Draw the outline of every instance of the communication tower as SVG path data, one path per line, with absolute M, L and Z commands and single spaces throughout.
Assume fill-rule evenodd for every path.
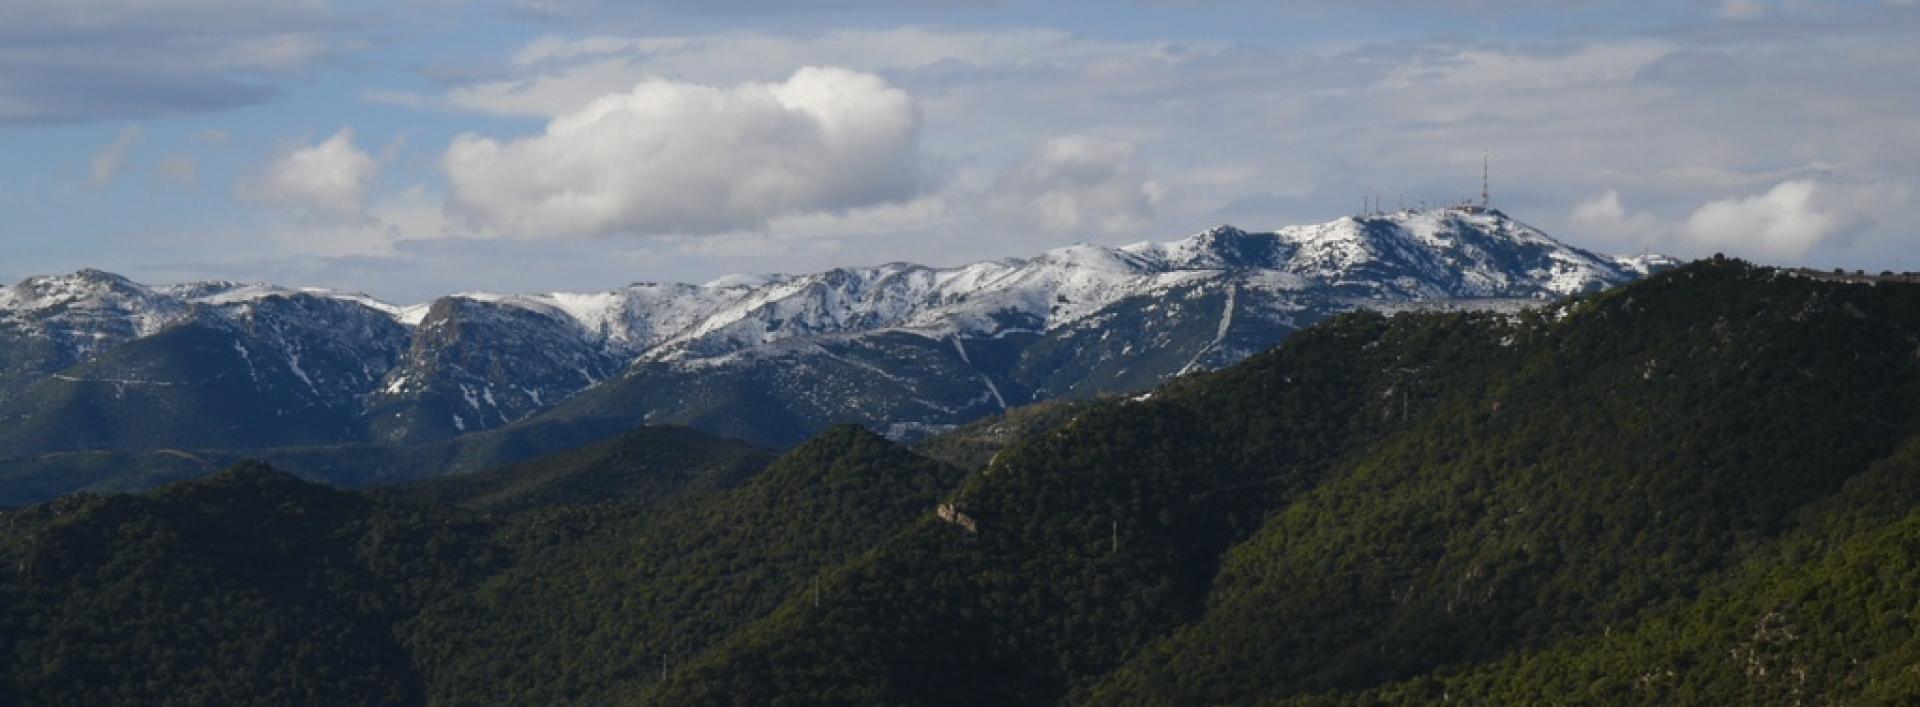
M 1483 151 L 1483 183 L 1481 195 L 1481 208 L 1487 208 L 1490 206 L 1489 171 L 1489 156 L 1487 152 Z

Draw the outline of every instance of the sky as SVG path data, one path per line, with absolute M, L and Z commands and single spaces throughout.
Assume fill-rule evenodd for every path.
M 1489 158 L 1494 206 L 1569 243 L 1605 253 L 1699 257 L 1719 251 L 1767 264 L 1920 271 L 1920 0 L 1527 1 L 951 0 L 0 0 L 0 281 L 100 267 L 152 284 L 223 278 L 360 291 L 401 303 L 462 291 L 599 291 L 639 281 L 703 282 L 728 273 L 802 272 L 903 260 L 938 266 L 1037 253 L 1060 245 L 1176 239 L 1224 223 L 1256 231 L 1344 217 L 1374 197 L 1389 206 L 1448 203 L 1479 193 L 1482 156 Z

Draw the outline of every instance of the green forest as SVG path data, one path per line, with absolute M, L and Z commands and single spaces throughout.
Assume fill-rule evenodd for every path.
M 323 486 L 255 461 L 141 494 L 80 494 L 0 512 L 0 705 L 965 705 L 1916 704 L 1920 688 L 1920 285 L 1830 282 L 1716 257 L 1614 289 L 1515 313 L 1347 314 L 1298 332 L 1277 348 L 1217 372 L 1184 376 L 1146 396 L 1024 408 L 905 448 L 858 426 L 840 426 L 780 453 L 671 426 L 645 429 L 486 471 L 353 491 Z

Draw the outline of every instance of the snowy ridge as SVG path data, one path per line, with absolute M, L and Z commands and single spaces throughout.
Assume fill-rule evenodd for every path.
M 942 334 L 992 335 L 1005 325 L 1057 329 L 1125 297 L 1150 294 L 1225 271 L 1264 271 L 1263 285 L 1286 289 L 1362 285 L 1397 298 L 1557 297 L 1624 281 L 1677 263 L 1662 255 L 1608 258 L 1560 243 L 1542 232 L 1493 210 L 1402 210 L 1254 234 L 1224 225 L 1177 241 L 1140 243 L 1116 248 L 1080 244 L 1051 250 L 1033 258 L 992 260 L 943 269 L 897 262 L 796 276 L 730 275 L 702 285 L 641 283 L 606 292 L 521 294 L 459 293 L 449 297 L 531 311 L 573 322 L 583 337 L 619 356 L 669 360 L 718 355 L 794 336 L 897 328 Z M 0 317 L 17 322 L 55 309 L 76 323 L 120 317 L 120 330 L 142 337 L 185 317 L 193 304 L 220 309 L 275 296 L 309 295 L 348 302 L 385 314 L 403 325 L 419 326 L 432 304 L 395 305 L 361 294 L 313 288 L 292 289 L 260 283 L 204 282 L 148 288 L 109 273 L 84 270 L 69 276 L 33 278 L 0 290 Z M 103 342 L 125 339 L 103 332 Z
M 121 344 L 190 320 L 232 326 L 261 345 L 246 348 L 245 363 L 288 371 L 302 394 L 331 404 L 440 399 L 457 411 L 460 429 L 520 419 L 607 380 L 631 364 L 661 362 L 694 371 L 741 364 L 769 351 L 808 351 L 807 342 L 903 331 L 951 346 L 964 366 L 973 366 L 965 340 L 1098 329 L 1106 321 L 1098 314 L 1129 298 L 1162 298 L 1176 292 L 1224 291 L 1227 318 L 1250 305 L 1278 323 L 1291 322 L 1289 312 L 1370 306 L 1390 310 L 1421 302 L 1470 300 L 1539 301 L 1618 284 L 1677 264 L 1666 256 L 1608 257 L 1571 247 L 1494 209 L 1401 210 L 1255 233 L 1224 225 L 1178 240 L 1113 247 L 1074 244 L 1027 258 L 1008 258 L 947 267 L 894 263 L 797 275 L 729 275 L 703 284 L 641 283 L 598 293 L 459 293 L 425 303 L 398 306 L 359 293 L 221 281 L 150 287 L 95 269 L 0 287 L 0 333 L 52 341 L 61 352 L 38 375 L 45 375 Z M 1251 353 L 1228 344 L 1230 320 L 1224 318 L 1186 369 L 1215 365 Z M 980 375 L 985 396 L 1006 405 L 992 377 Z
M 66 360 L 84 357 L 157 332 L 187 315 L 189 308 L 185 302 L 140 285 L 116 274 L 88 269 L 68 275 L 30 277 L 0 292 L 0 329 L 29 338 L 48 341 Z
M 1662 262 L 1631 263 L 1573 248 L 1494 210 L 1403 210 L 1370 218 L 1347 217 L 1323 224 L 1289 227 L 1268 233 L 1249 233 L 1225 225 L 1178 241 L 1111 248 L 1088 245 L 1062 247 L 1033 258 L 986 261 L 950 269 L 897 263 L 865 268 L 846 268 L 785 280 L 753 290 L 645 354 L 650 360 L 679 360 L 718 355 L 792 336 L 896 328 L 937 336 L 960 334 L 991 336 L 1006 326 L 1035 326 L 1048 331 L 1077 321 L 1123 298 L 1148 295 L 1226 272 L 1260 273 L 1249 282 L 1285 290 L 1337 287 L 1371 290 L 1351 293 L 1361 299 L 1458 298 L 1553 298 L 1630 280 Z

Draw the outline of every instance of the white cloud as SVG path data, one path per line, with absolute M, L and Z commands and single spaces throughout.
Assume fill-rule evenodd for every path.
M 327 222 L 365 222 L 371 219 L 367 209 L 368 191 L 379 170 L 378 161 L 354 144 L 354 134 L 351 128 L 343 127 L 333 135 L 320 143 L 290 151 L 271 160 L 255 175 L 236 185 L 236 194 L 247 200 L 288 209 L 304 220 Z
M 1682 226 L 1684 235 L 1698 244 L 1739 254 L 1765 258 L 1791 258 L 1803 255 L 1835 232 L 1841 224 L 1840 220 L 1816 207 L 1816 197 L 1822 186 L 1810 180 L 1792 180 L 1779 183 L 1764 194 L 1711 202 L 1693 212 Z
M 1565 235 L 1575 240 L 1605 242 L 1614 244 L 1637 243 L 1644 245 L 1658 240 L 1665 230 L 1654 215 L 1646 211 L 1630 212 L 1623 206 L 1618 190 L 1610 189 L 1578 204 L 1569 216 L 1569 224 L 1573 232 Z
M 134 125 L 123 129 L 115 140 L 91 157 L 89 161 L 90 183 L 96 187 L 104 186 L 117 175 L 129 150 L 143 138 L 144 131 L 140 126 Z
M 1060 233 L 1130 234 L 1141 230 L 1152 224 L 1154 204 L 1166 196 L 1160 184 L 1137 175 L 1133 163 L 1137 148 L 1129 142 L 1082 135 L 1072 135 L 1049 140 L 1024 161 L 1001 175 L 992 186 L 988 198 L 989 210 L 1013 227 Z
M 878 76 L 834 68 L 802 68 L 784 82 L 719 87 L 656 79 L 641 82 L 626 92 L 606 95 L 551 121 L 542 134 L 503 142 L 469 133 L 454 139 L 441 161 L 451 187 L 450 208 L 482 233 L 527 236 L 706 234 L 763 227 L 774 217 L 841 211 L 912 198 L 926 181 L 919 146 L 919 114 L 910 97 Z

